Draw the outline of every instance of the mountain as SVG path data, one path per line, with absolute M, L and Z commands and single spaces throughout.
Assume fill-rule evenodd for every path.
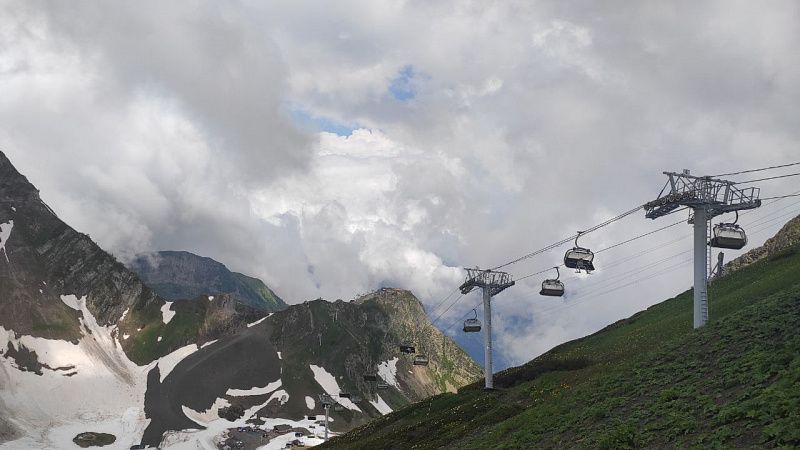
M 245 304 L 231 293 L 198 296 L 188 301 L 169 301 L 145 285 L 140 278 L 82 234 L 63 223 L 41 199 L 35 187 L 0 152 L 0 449 L 47 448 L 78 448 L 76 442 L 112 443 L 112 448 L 125 448 L 142 442 L 162 448 L 215 448 L 231 429 L 248 424 L 263 429 L 286 426 L 314 435 L 320 428 L 313 416 L 323 414 L 318 395 L 327 392 L 335 396 L 340 406 L 331 412 L 333 429 L 341 432 L 433 394 L 462 387 L 479 376 L 481 370 L 462 350 L 430 324 L 419 301 L 409 291 L 383 290 L 352 302 L 311 301 L 271 313 Z M 413 366 L 411 356 L 398 352 L 399 342 L 412 342 L 429 355 L 429 366 Z M 273 435 L 270 445 L 283 446 L 295 434 Z M 386 389 L 377 391 L 377 382 L 364 382 L 364 374 L 375 374 Z M 338 398 L 340 388 L 361 398 Z M 256 291 L 262 285 L 249 279 L 239 278 Z M 307 437 L 305 443 L 319 443 L 319 438 Z
M 484 392 L 479 382 L 461 389 L 458 394 L 446 394 L 433 397 L 358 428 L 319 447 L 324 449 L 405 448 L 496 449 L 562 448 L 608 449 L 620 448 L 800 448 L 800 335 L 800 242 L 778 250 L 776 245 L 760 259 L 713 282 L 710 288 L 711 321 L 700 330 L 692 330 L 692 295 L 691 290 L 611 325 L 593 335 L 560 345 L 526 364 L 503 371 L 496 376 L 497 391 Z M 786 236 L 779 235 L 773 242 L 785 242 Z M 796 228 L 798 218 L 783 230 Z
M 231 271 L 224 265 L 210 258 L 199 256 L 188 252 L 162 251 L 151 254 L 139 255 L 128 264 L 129 269 L 137 273 L 144 283 L 165 299 L 173 300 L 190 299 L 204 295 L 228 294 L 235 299 L 256 309 L 268 312 L 278 311 L 286 308 L 287 304 L 259 279 Z
M 344 411 L 332 411 L 332 430 L 344 431 L 431 395 L 454 390 L 478 378 L 482 370 L 462 350 L 430 324 L 419 301 L 408 291 L 384 290 L 352 302 L 316 300 L 297 305 L 273 314 L 244 331 L 222 339 L 198 350 L 181 362 L 159 383 L 159 375 L 150 373 L 146 405 L 153 420 L 144 435 L 144 442 L 156 446 L 164 433 L 170 430 L 196 428 L 198 423 L 210 428 L 196 434 L 185 432 L 180 435 L 207 441 L 220 432 L 212 423 L 225 417 L 245 423 L 272 426 L 279 417 L 298 427 L 309 424 L 305 416 L 325 414 L 319 404 L 319 395 L 326 392 L 334 396 L 344 407 Z M 415 342 L 431 361 L 427 367 L 413 365 L 413 356 L 399 353 L 399 342 Z M 364 375 L 378 375 L 380 382 L 388 385 L 386 390 L 377 390 L 377 382 L 364 381 Z M 362 401 L 337 398 L 340 391 L 360 396 Z

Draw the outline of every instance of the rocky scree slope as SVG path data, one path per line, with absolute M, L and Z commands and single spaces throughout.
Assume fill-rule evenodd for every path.
M 761 246 L 747 252 L 725 265 L 724 274 L 733 272 L 784 250 L 800 242 L 800 215 L 786 223 L 776 235 L 770 238 Z
M 800 243 L 765 257 L 710 284 L 711 320 L 702 330 L 692 330 L 692 294 L 691 290 L 618 322 L 590 336 L 563 344 L 524 365 L 496 374 L 497 392 L 484 392 L 477 383 L 460 390 L 458 394 L 439 395 L 400 410 L 331 440 L 319 448 L 342 449 L 379 448 L 383 449 L 430 448 L 471 449 L 583 448 L 590 449 L 643 448 L 798 448 L 800 440 L 800 320 Z
M 162 251 L 149 254 L 139 255 L 128 264 L 129 268 L 140 276 L 144 283 L 165 299 L 174 300 L 191 299 L 203 295 L 228 294 L 238 301 L 261 311 L 272 312 L 287 308 L 287 304 L 259 279 L 231 271 L 224 265 L 210 258 L 182 251 Z

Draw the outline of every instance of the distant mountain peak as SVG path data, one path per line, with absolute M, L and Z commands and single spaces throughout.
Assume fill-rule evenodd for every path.
M 163 297 L 172 300 L 181 300 L 190 299 L 205 295 L 228 294 L 241 303 L 266 312 L 278 311 L 287 308 L 286 303 L 278 296 L 260 279 L 231 271 L 223 264 L 211 258 L 202 256 L 186 251 L 160 251 L 136 256 L 127 266 L 137 273 L 145 283 Z

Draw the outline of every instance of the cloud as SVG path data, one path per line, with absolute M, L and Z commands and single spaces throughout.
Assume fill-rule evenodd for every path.
M 461 266 L 491 267 L 566 237 L 655 197 L 665 181 L 661 171 L 688 168 L 699 174 L 721 173 L 795 160 L 800 137 L 800 60 L 793 55 L 800 36 L 795 2 L 778 2 L 768 9 L 743 1 L 670 4 L 611 2 L 576 6 L 562 2 L 343 2 L 337 6 L 291 2 L 203 2 L 108 5 L 72 1 L 69 5 L 18 1 L 0 5 L 0 147 L 41 189 L 44 197 L 64 219 L 122 257 L 149 250 L 183 249 L 213 257 L 237 270 L 263 278 L 291 303 L 315 297 L 346 298 L 386 284 L 411 288 L 432 308 L 462 282 Z M 688 249 L 688 227 L 682 225 L 597 255 L 598 272 L 588 277 L 562 273 L 569 294 L 565 301 L 538 297 L 539 284 L 549 273 L 531 276 L 497 297 L 497 347 L 507 361 L 523 361 L 564 340 L 583 335 L 689 287 L 689 265 L 675 254 Z M 600 249 L 681 219 L 673 216 L 652 223 L 638 214 L 581 239 L 581 245 Z M 787 200 L 742 217 L 741 223 L 752 224 L 754 246 L 767 237 L 798 208 Z M 517 278 L 552 267 L 562 259 L 566 246 L 508 268 Z M 438 325 L 450 326 L 479 302 L 472 293 L 443 315 Z M 764 184 L 763 196 L 798 191 L 797 183 L 789 179 Z

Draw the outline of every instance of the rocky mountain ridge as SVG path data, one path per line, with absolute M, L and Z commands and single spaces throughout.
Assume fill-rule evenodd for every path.
M 229 270 L 225 265 L 210 258 L 183 251 L 162 251 L 149 254 L 138 255 L 126 265 L 136 273 L 144 283 L 165 299 L 174 300 L 190 299 L 205 295 L 227 294 L 250 307 L 267 312 L 273 312 L 287 308 L 287 304 L 259 279 Z

